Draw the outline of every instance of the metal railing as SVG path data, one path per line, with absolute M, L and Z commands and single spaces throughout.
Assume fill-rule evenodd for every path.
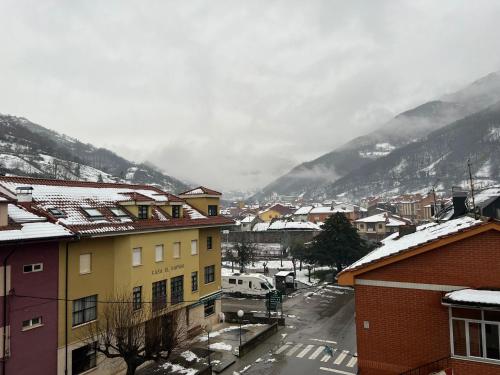
M 444 370 L 449 367 L 450 363 L 450 357 L 445 357 L 418 367 L 407 371 L 400 374 L 401 375 L 427 375 L 432 374 L 439 371 Z

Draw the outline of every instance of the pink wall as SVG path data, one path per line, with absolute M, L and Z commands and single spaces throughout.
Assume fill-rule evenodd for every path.
M 57 374 L 57 300 L 26 298 L 22 298 L 14 295 L 25 295 L 43 297 L 57 298 L 58 282 L 58 242 L 18 246 L 7 262 L 11 267 L 11 294 L 8 298 L 8 314 L 7 321 L 10 326 L 11 333 L 10 346 L 11 356 L 7 359 L 5 375 Z M 42 315 L 43 326 L 22 332 L 22 322 Z M 23 264 L 43 263 L 43 272 L 23 273 Z M 0 247 L 0 262 L 7 256 L 12 247 Z M 0 298 L 0 322 L 3 322 L 3 308 L 4 298 Z

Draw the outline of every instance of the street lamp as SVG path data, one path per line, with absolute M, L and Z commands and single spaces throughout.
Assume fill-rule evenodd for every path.
M 240 346 L 241 348 L 242 342 L 242 334 L 241 330 L 242 318 L 244 315 L 244 311 L 240 309 L 239 311 L 238 309 L 237 315 L 239 318 L 239 332 Z
M 211 355 L 210 346 L 210 333 L 212 329 L 212 327 L 210 323 L 208 323 L 205 325 L 205 329 L 207 333 L 207 337 L 208 353 L 208 363 L 210 370 L 211 368 Z

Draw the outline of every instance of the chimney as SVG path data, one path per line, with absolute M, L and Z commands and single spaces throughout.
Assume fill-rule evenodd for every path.
M 467 212 L 466 202 L 467 198 L 467 192 L 462 190 L 452 190 L 452 199 L 454 212 L 453 216 L 454 218 L 462 216 L 466 214 Z
M 18 202 L 32 202 L 32 197 L 33 187 L 29 186 L 18 186 L 20 187 L 16 187 L 16 191 L 17 199 Z
M 417 232 L 416 231 L 416 225 L 410 224 L 406 224 L 408 225 L 403 225 L 399 226 L 399 237 L 397 238 L 400 238 L 406 235 Z

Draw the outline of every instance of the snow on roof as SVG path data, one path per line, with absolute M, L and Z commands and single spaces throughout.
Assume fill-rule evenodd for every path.
M 242 218 L 241 223 L 250 223 L 254 220 L 256 216 L 252 215 L 250 215 L 246 216 L 243 220 Z
M 316 207 L 311 210 L 310 213 L 312 214 L 329 213 L 334 213 L 334 212 L 330 206 L 319 206 L 321 207 Z
M 277 220 L 279 221 L 275 221 L 268 226 L 268 230 L 320 230 L 319 226 L 311 222 L 299 222 L 283 221 Z
M 63 226 L 47 222 L 39 222 L 35 223 L 29 223 L 21 224 L 20 228 L 16 228 L 4 230 L 0 230 L 0 241 L 7 241 L 49 238 L 62 237 L 68 237 L 72 236 L 71 232 L 63 227 Z
M 500 195 L 500 185 L 495 185 L 476 193 L 474 197 L 474 202 L 475 204 L 480 206 L 485 203 L 492 198 L 499 197 Z
M 310 212 L 313 207 L 314 206 L 303 206 L 305 207 L 301 207 L 294 212 L 294 215 L 306 215 Z
M 435 223 L 424 224 L 416 228 L 416 232 L 399 237 L 399 233 L 395 233 L 381 241 L 382 245 L 348 267 L 344 270 L 351 270 L 376 261 L 399 253 L 414 247 L 419 246 L 438 239 L 442 237 L 454 234 L 465 229 L 480 225 L 482 221 L 471 218 L 467 216 L 462 217 L 439 224 Z
M 500 291 L 496 290 L 489 290 L 467 289 L 455 291 L 446 294 L 443 300 L 451 302 L 461 302 L 467 304 L 487 305 L 491 305 L 500 306 Z
M 279 276 L 283 277 L 290 276 L 288 275 L 293 274 L 293 271 L 279 271 L 279 272 L 275 274 L 275 276 Z
M 178 228 L 196 225 L 229 225 L 234 223 L 232 220 L 221 216 L 207 217 L 178 197 L 162 191 L 155 187 L 143 185 L 100 183 L 92 183 L 77 181 L 54 180 L 18 177 L 0 177 L 0 185 L 13 193 L 20 186 L 29 186 L 33 188 L 32 195 L 33 201 L 25 208 L 33 212 L 44 212 L 46 216 L 63 225 L 74 232 L 86 233 L 119 232 L 149 228 L 157 230 L 166 227 L 174 227 Z M 150 219 L 137 219 L 127 211 L 128 217 L 118 217 L 112 213 L 111 209 L 118 207 L 127 212 L 126 207 L 119 206 L 123 202 L 130 202 L 131 199 L 151 202 L 152 215 Z M 174 204 L 182 203 L 184 216 L 175 220 L 160 209 L 167 202 Z M 97 210 L 103 215 L 98 218 L 89 217 L 82 208 L 92 208 Z M 65 217 L 56 217 L 49 211 L 54 208 L 64 211 Z M 27 215 L 23 210 L 14 208 L 12 215 L 24 215 L 25 220 L 28 220 Z
M 397 226 L 404 225 L 408 224 L 406 222 L 386 213 L 382 213 L 374 215 L 368 217 L 356 220 L 355 222 L 368 223 L 374 223 L 385 222 L 387 227 L 388 226 Z
M 199 186 L 199 187 L 186 191 L 180 194 L 181 195 L 223 195 L 219 192 L 211 189 L 209 189 L 203 186 Z
M 21 207 L 17 206 L 13 204 L 8 204 L 8 215 L 14 222 L 18 223 L 37 222 L 41 222 L 46 221 L 46 218 L 36 215 L 28 211 Z
M 252 229 L 252 231 L 258 232 L 261 231 L 265 231 L 269 228 L 270 224 L 271 223 L 265 222 L 261 223 L 256 223 Z

